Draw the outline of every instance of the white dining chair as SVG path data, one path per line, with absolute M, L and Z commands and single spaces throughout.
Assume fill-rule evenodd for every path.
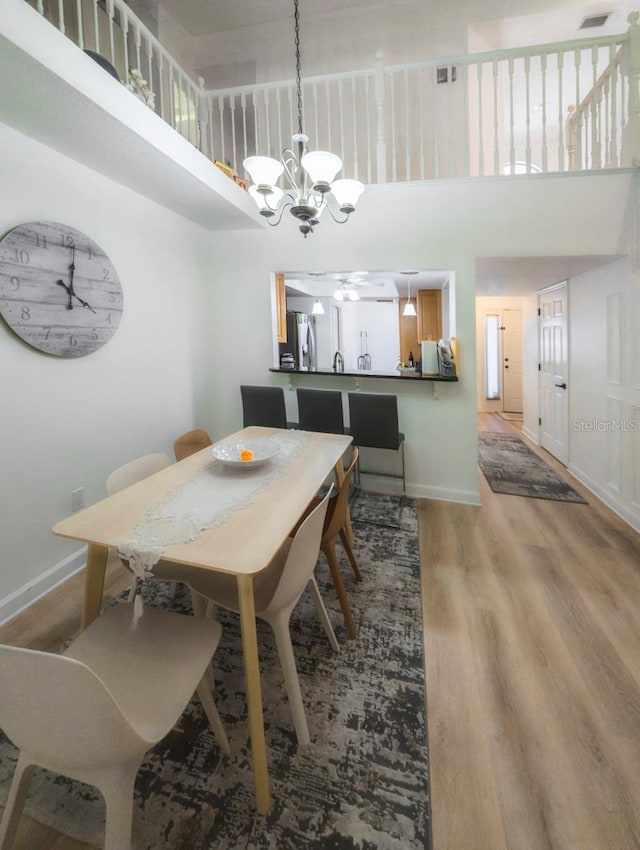
M 229 743 L 210 690 L 204 678 L 223 631 L 219 623 L 146 607 L 143 616 L 136 621 L 132 604 L 120 604 L 108 609 L 75 639 L 64 655 L 0 645 L 0 726 L 20 751 L 5 811 L 0 824 L 0 850 L 11 849 L 35 765 L 98 787 L 106 801 L 105 850 L 130 850 L 135 776 L 146 752 L 172 729 L 196 690 L 223 752 L 229 754 Z
M 151 453 L 135 459 L 117 468 L 107 477 L 106 484 L 107 495 L 110 496 L 171 465 L 172 461 L 168 455 L 161 453 Z M 134 578 L 129 593 L 129 602 L 133 599 L 136 591 L 137 583 Z M 170 580 L 170 588 L 171 596 L 174 597 L 177 589 L 177 580 Z M 110 559 L 117 559 L 118 553 L 113 549 L 109 554 Z
M 314 576 L 314 569 L 318 559 L 324 519 L 333 487 L 331 487 L 324 498 L 299 526 L 294 536 L 287 539 L 266 569 L 256 575 L 254 580 L 255 615 L 266 621 L 273 629 L 298 742 L 303 745 L 309 743 L 310 738 L 289 629 L 290 617 L 304 590 L 308 587 L 333 650 L 339 651 L 339 645 Z M 185 567 L 182 579 L 191 588 L 195 613 L 213 616 L 216 604 L 237 613 L 239 609 L 236 577 L 225 574 Z M 214 604 L 199 605 L 197 597 Z

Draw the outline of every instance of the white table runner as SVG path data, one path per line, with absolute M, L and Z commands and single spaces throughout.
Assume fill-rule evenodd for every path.
M 167 546 L 195 540 L 203 531 L 224 523 L 232 511 L 246 507 L 261 493 L 272 486 L 308 442 L 307 433 L 300 431 L 285 431 L 272 439 L 281 445 L 280 453 L 260 466 L 246 469 L 228 465 L 212 457 L 210 462 L 147 511 L 145 516 L 134 528 L 134 538 L 119 543 L 119 556 L 127 562 L 137 579 L 143 580 L 153 574 L 153 568 L 163 556 Z

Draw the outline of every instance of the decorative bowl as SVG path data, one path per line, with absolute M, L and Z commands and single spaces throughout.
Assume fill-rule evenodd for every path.
M 213 446 L 212 451 L 213 457 L 227 465 L 242 468 L 254 468 L 264 463 L 274 457 L 280 452 L 281 448 L 278 442 L 272 439 L 245 439 L 227 442 Z M 251 459 L 242 460 L 242 452 L 251 452 Z

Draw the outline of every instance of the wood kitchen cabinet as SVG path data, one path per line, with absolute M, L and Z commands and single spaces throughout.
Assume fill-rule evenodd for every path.
M 286 305 L 285 276 L 281 273 L 276 273 L 275 278 L 276 311 L 277 319 L 277 335 L 279 343 L 287 343 Z
M 400 361 L 407 366 L 410 353 L 412 353 L 415 361 L 419 360 L 421 355 L 421 349 L 418 334 L 418 321 L 416 316 L 404 316 L 402 312 L 407 302 L 406 299 L 398 302 L 399 314 L 400 346 Z M 416 300 L 412 298 L 411 301 L 416 309 Z
M 418 340 L 439 340 L 442 336 L 442 297 L 440 289 L 419 289 L 417 295 L 417 326 Z

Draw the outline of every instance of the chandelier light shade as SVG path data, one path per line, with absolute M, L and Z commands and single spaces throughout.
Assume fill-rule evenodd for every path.
M 359 198 L 365 189 L 360 181 L 352 179 L 335 180 L 343 165 L 340 157 L 328 151 L 312 151 L 308 149 L 309 138 L 303 133 L 303 119 L 299 25 L 299 0 L 294 0 L 296 75 L 298 132 L 292 136 L 292 148 L 284 149 L 281 160 L 263 156 L 250 156 L 244 160 L 243 165 L 252 182 L 249 191 L 260 212 L 271 226 L 277 226 L 281 222 L 284 210 L 288 208 L 290 212 L 299 222 L 299 229 L 305 237 L 312 231 L 326 208 L 336 223 L 345 223 L 355 210 Z M 275 184 L 282 178 L 286 184 L 283 189 Z

